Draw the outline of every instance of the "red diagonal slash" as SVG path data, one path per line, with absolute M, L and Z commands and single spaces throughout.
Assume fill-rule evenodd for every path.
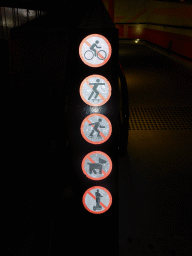
M 91 163 L 95 163 L 95 162 L 92 158 L 88 156 L 87 158 L 88 158 Z M 102 174 L 105 175 L 106 175 L 106 174 L 102 168 Z
M 92 193 L 88 192 L 89 195 L 95 200 L 96 200 L 96 198 Z M 101 202 L 100 201 L 100 205 L 105 209 L 108 208 Z

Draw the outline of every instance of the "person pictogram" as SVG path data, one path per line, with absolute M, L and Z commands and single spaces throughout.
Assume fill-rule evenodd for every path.
M 93 85 L 92 91 L 88 99 L 89 101 L 91 99 L 94 93 L 95 93 L 95 98 L 94 96 L 95 100 L 99 94 L 99 90 L 98 92 L 97 87 L 100 85 L 105 85 L 105 83 L 100 83 L 100 79 L 96 79 L 96 82 L 94 83 L 89 83 L 89 85 Z
M 97 40 L 96 39 L 95 43 L 90 46 L 90 49 L 95 52 L 94 53 L 95 57 L 96 55 L 96 49 L 94 49 L 95 47 L 98 48 L 102 48 L 96 45 L 100 42 Z
M 87 163 L 89 166 L 89 172 L 91 175 L 93 171 L 95 175 L 96 174 L 97 174 L 96 170 L 99 170 L 99 174 L 102 174 L 102 170 L 103 166 L 101 166 L 107 162 L 103 159 L 99 158 L 99 163 Z
M 98 127 L 103 128 L 105 128 L 105 126 L 101 126 L 100 124 L 102 121 L 101 117 L 100 119 L 99 117 L 98 122 L 88 124 L 90 125 L 88 126 L 93 125 L 94 125 L 93 129 L 90 134 L 89 137 L 93 137 L 93 133 L 96 132 L 97 132 L 97 137 L 100 137 L 98 138 L 102 137 L 100 134 L 100 130 L 99 132 Z
M 96 206 L 93 206 L 93 210 L 96 211 L 97 210 L 101 210 L 102 208 L 102 206 L 100 204 L 100 198 L 103 197 L 99 192 L 99 189 L 97 189 L 96 193 L 95 191 L 96 201 Z

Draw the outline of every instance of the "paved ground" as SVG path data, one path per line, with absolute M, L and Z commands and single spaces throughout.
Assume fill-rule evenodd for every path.
M 157 255 L 191 255 L 190 241 L 191 233 L 190 217 L 191 201 L 190 189 L 191 185 L 191 167 L 192 163 L 191 144 L 192 139 L 191 132 L 192 119 L 191 118 L 191 100 L 192 70 L 178 63 L 164 55 L 143 44 L 126 43 L 123 41 L 120 42 L 120 59 L 126 77 L 129 94 L 130 120 L 131 121 L 128 139 L 128 151 L 126 157 L 120 158 L 119 167 L 119 189 L 120 197 L 119 205 L 120 251 L 120 255 L 124 256 Z

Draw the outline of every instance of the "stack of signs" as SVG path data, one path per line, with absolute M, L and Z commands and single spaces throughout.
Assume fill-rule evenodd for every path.
M 111 56 L 112 48 L 111 50 L 111 45 L 105 37 L 99 34 L 91 34 L 83 39 L 79 47 L 79 54 L 82 61 L 87 65 L 94 68 L 103 66 L 107 63 Z M 82 100 L 88 105 L 96 107 L 104 105 L 110 98 L 111 94 L 111 84 L 105 77 L 98 74 L 93 74 L 85 78 L 81 83 L 79 91 Z M 97 145 L 106 142 L 109 138 L 112 132 L 112 126 L 110 120 L 105 116 L 101 114 L 90 114 L 82 122 L 80 129 L 82 137 L 89 143 Z M 87 154 L 82 161 L 82 171 L 89 179 L 98 181 L 106 178 L 110 175 L 112 168 L 112 162 L 109 156 L 105 153 L 101 151 L 94 151 Z M 82 201 L 86 210 L 94 214 L 100 214 L 106 212 L 110 207 L 112 203 L 112 197 L 110 193 L 106 188 L 99 186 L 95 186 L 90 188 L 84 193 Z

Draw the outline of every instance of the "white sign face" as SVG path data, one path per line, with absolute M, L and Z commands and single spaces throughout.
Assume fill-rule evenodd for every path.
M 112 51 L 111 46 L 111 45 L 107 39 L 103 36 L 98 34 L 92 34 L 83 39 L 79 47 L 79 54 L 82 61 L 87 65 L 93 67 L 98 67 L 102 66 L 107 63 L 111 56 Z
M 99 144 L 103 143 L 108 140 L 112 132 L 112 127 L 111 123 L 107 117 L 101 114 L 92 114 L 88 116 L 82 121 L 81 128 L 80 128 L 83 138 L 88 142 L 94 144 Z
M 94 214 L 100 214 L 105 212 L 111 207 L 112 201 L 112 197 L 110 193 L 106 188 L 99 186 L 89 188 L 84 194 L 83 197 L 83 204 L 85 208 L 85 209 Z
M 103 152 L 99 151 L 95 151 L 88 153 L 84 158 L 82 162 L 82 169 L 84 173 L 89 179 L 96 180 L 101 180 L 105 178 L 111 173 L 112 167 L 112 162 L 109 156 Z
M 111 95 L 111 86 L 108 80 L 104 77 L 100 75 L 95 74 L 85 78 L 81 84 L 80 89 L 80 95 L 83 101 L 87 104 L 91 106 L 100 106 L 106 103 L 109 99 Z

